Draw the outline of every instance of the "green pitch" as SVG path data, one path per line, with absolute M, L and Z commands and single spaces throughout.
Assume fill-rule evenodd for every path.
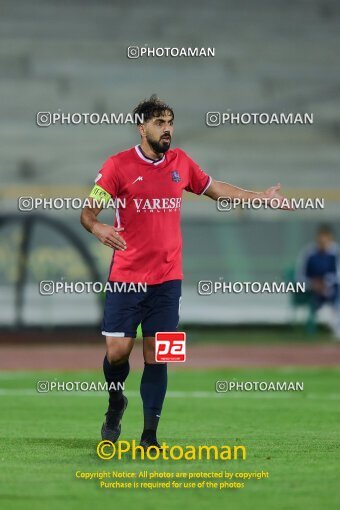
M 0 373 L 0 409 L 1 456 L 0 507 L 8 510 L 22 508 L 26 510 L 107 508 L 163 509 L 184 508 L 230 508 L 238 510 L 304 509 L 315 510 L 340 508 L 339 471 L 340 438 L 339 413 L 339 369 L 283 369 L 259 370 L 170 371 L 168 396 L 159 431 L 159 439 L 170 444 L 187 444 L 246 445 L 248 460 L 180 462 L 168 461 L 103 461 L 96 456 L 95 450 L 106 405 L 105 394 L 59 393 L 38 394 L 35 390 L 37 380 L 78 381 L 102 380 L 101 373 Z M 269 471 L 269 479 L 247 481 L 244 489 L 196 489 L 162 490 L 100 489 L 98 480 L 87 481 L 76 479 L 75 474 L 77 470 L 89 472 L 102 471 L 230 471 Z M 214 391 L 215 380 L 233 379 L 240 381 L 304 381 L 304 391 L 292 393 L 234 393 L 217 395 Z M 128 382 L 129 407 L 124 418 L 121 439 L 139 439 L 142 420 L 141 402 L 138 395 L 140 373 L 131 372 Z

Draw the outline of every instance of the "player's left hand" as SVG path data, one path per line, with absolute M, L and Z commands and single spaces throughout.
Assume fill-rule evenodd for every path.
M 284 197 L 279 193 L 281 186 L 280 182 L 278 184 L 269 188 L 262 193 L 262 200 L 270 205 L 270 201 L 274 199 L 275 207 L 273 205 L 273 208 L 279 208 L 285 210 L 294 210 L 294 206 L 291 206 L 290 201 L 287 197 Z M 279 207 L 276 206 L 279 204 Z

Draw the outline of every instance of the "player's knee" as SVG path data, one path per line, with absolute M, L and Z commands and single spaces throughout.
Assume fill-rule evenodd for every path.
M 128 361 L 130 353 L 133 347 L 134 339 L 130 338 L 120 338 L 106 337 L 106 346 L 107 358 L 110 364 L 114 365 L 123 363 Z
M 109 363 L 113 365 L 118 364 L 124 363 L 124 362 L 128 361 L 130 352 L 125 349 L 121 347 L 112 347 L 107 349 L 107 356 Z

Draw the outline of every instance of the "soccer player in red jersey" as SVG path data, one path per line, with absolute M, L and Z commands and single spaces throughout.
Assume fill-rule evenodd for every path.
M 106 294 L 102 333 L 106 338 L 106 354 L 103 365 L 104 374 L 109 387 L 109 407 L 101 430 L 102 438 L 116 442 L 121 432 L 121 420 L 127 405 L 127 399 L 122 390 L 122 385 L 129 374 L 129 356 L 134 344 L 138 324 L 142 325 L 143 339 L 144 368 L 140 388 L 144 414 L 144 426 L 140 444 L 146 448 L 150 446 L 159 447 L 156 434 L 167 386 L 167 364 L 155 362 L 155 332 L 175 331 L 178 325 L 181 294 L 182 268 L 182 242 L 180 226 L 180 216 L 183 190 L 217 200 L 220 196 L 231 199 L 259 199 L 263 201 L 274 198 L 281 203 L 285 199 L 279 195 L 280 184 L 261 192 L 248 191 L 213 179 L 206 173 L 180 148 L 170 149 L 173 133 L 174 112 L 170 106 L 162 102 L 155 95 L 136 106 L 134 114 L 144 119 L 137 124 L 141 140 L 139 145 L 109 157 L 99 172 L 89 199 L 92 205 L 84 207 L 81 217 L 81 224 L 105 245 L 114 250 L 108 279 L 112 288 Z M 103 224 L 97 219 L 104 203 L 117 198 L 124 207 L 117 208 L 114 226 Z M 117 282 L 128 285 L 117 288 Z M 143 288 L 137 284 L 147 284 Z

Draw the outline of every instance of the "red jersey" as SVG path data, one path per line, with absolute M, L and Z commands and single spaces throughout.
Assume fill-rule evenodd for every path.
M 180 216 L 183 190 L 202 195 L 211 184 L 211 178 L 181 149 L 168 150 L 160 160 L 154 161 L 148 158 L 141 152 L 140 148 L 137 146 L 112 156 L 105 162 L 96 179 L 96 184 L 118 200 L 121 207 L 116 209 L 115 227 L 125 228 L 120 234 L 128 245 L 125 251 L 114 251 L 109 276 L 110 281 L 156 284 L 175 279 L 183 279 L 182 266 L 182 239 L 180 225 Z

